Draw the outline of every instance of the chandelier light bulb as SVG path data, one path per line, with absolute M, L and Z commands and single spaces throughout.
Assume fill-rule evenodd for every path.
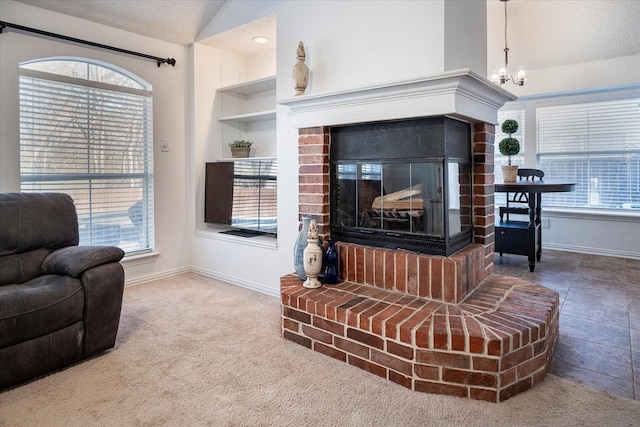
M 520 67 L 517 74 L 517 83 L 521 86 L 523 86 L 525 81 L 526 81 L 526 72 L 524 68 L 522 67 Z

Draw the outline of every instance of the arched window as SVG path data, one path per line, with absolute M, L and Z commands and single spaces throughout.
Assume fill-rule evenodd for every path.
M 151 250 L 153 246 L 153 177 L 152 98 L 151 85 L 138 77 L 116 66 L 82 58 L 56 57 L 27 62 L 20 65 L 20 161 L 21 187 L 23 192 L 65 192 L 73 197 L 79 215 L 80 245 L 112 245 L 121 247 L 128 253 Z

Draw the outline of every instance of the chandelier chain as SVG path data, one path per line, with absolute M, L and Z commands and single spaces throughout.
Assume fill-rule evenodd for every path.
M 507 27 L 508 23 L 507 14 L 507 0 L 504 0 L 504 10 L 505 20 L 504 31 L 505 45 L 505 49 L 508 50 L 507 33 Z

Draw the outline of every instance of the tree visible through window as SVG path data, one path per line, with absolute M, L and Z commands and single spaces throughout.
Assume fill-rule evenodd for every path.
M 61 192 L 69 194 L 74 199 L 78 213 L 81 245 L 117 245 L 129 253 L 148 250 L 153 247 L 153 214 L 152 99 L 151 86 L 139 78 L 115 66 L 77 58 L 50 58 L 20 64 L 20 167 L 22 192 Z

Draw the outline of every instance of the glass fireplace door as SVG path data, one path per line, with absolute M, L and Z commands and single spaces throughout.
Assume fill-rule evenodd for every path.
M 336 223 L 348 228 L 353 227 L 360 228 L 362 232 L 383 230 L 392 232 L 415 233 L 440 237 L 444 237 L 442 183 L 443 171 L 442 162 L 428 162 L 426 163 L 344 163 L 337 165 L 335 181 L 337 185 L 334 202 L 338 203 L 334 211 Z

